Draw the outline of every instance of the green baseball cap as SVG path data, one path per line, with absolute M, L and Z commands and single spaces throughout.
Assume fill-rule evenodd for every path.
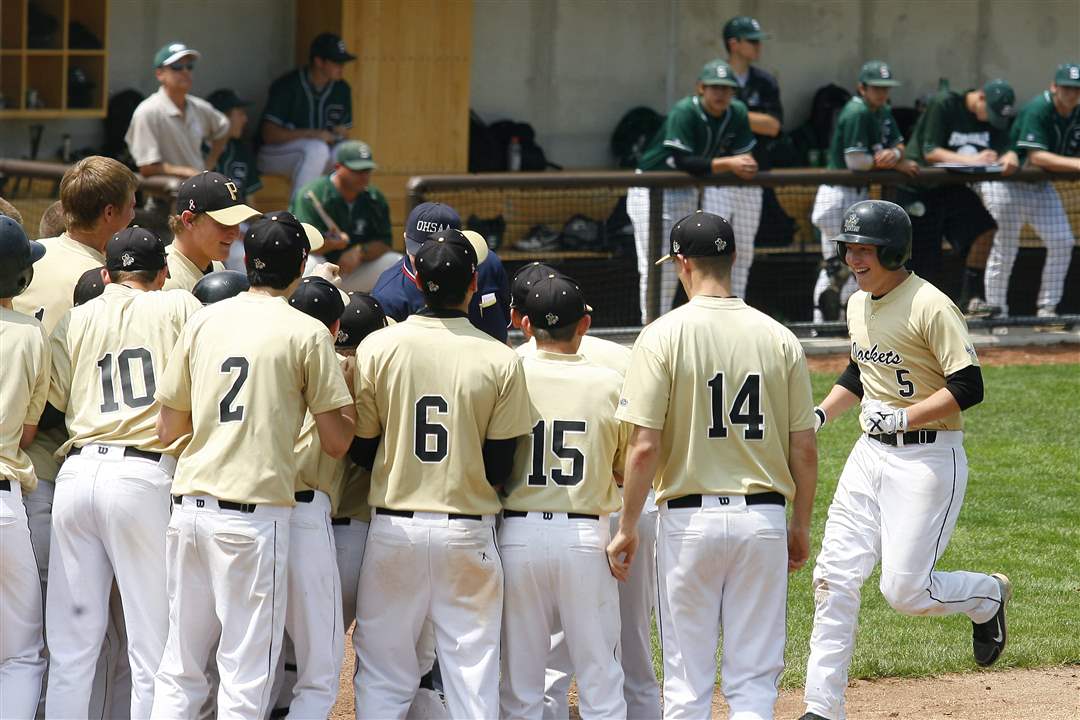
M 715 59 L 705 64 L 698 77 L 698 81 L 705 85 L 716 85 L 733 87 L 737 88 L 738 84 L 735 78 L 732 70 L 728 63 L 720 59 Z
M 1059 86 L 1070 87 L 1080 87 L 1080 64 L 1072 63 L 1064 63 L 1057 67 L 1054 78 L 1054 83 Z
M 377 166 L 373 159 L 370 147 L 365 143 L 356 139 L 339 143 L 335 153 L 335 161 L 354 171 L 374 170 Z
M 162 47 L 154 56 L 154 69 L 159 68 L 173 63 L 186 56 L 192 56 L 196 59 L 200 59 L 202 54 L 180 42 L 172 42 Z
M 994 79 L 984 84 L 983 91 L 986 97 L 988 120 L 993 127 L 1000 129 L 1005 129 L 1016 114 L 1015 101 L 1015 93 L 1012 87 L 1003 79 Z
M 859 83 L 867 86 L 892 87 L 900 85 L 899 81 L 895 80 L 890 67 L 886 62 L 882 61 L 873 60 L 864 63 L 860 70 L 859 79 Z
M 768 38 L 770 36 L 762 30 L 759 22 L 754 18 L 747 16 L 736 16 L 728 21 L 724 26 L 723 31 L 723 38 L 725 42 L 730 39 L 746 39 L 751 40 Z

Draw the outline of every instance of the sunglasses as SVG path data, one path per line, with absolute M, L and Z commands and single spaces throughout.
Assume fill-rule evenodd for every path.
M 189 62 L 187 63 L 175 63 L 165 66 L 169 69 L 176 72 L 187 71 L 193 71 L 195 64 L 194 62 Z

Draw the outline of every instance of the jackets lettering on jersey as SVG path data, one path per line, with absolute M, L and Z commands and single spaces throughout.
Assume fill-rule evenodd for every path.
M 897 352 L 893 350 L 879 350 L 877 343 L 869 348 L 860 348 L 857 342 L 853 342 L 851 352 L 852 358 L 858 362 L 864 362 L 877 364 L 885 366 L 897 366 L 902 365 L 904 361 L 902 356 Z

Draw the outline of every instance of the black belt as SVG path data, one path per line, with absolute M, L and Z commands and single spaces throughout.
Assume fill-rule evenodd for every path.
M 409 518 L 414 517 L 414 511 L 410 511 L 380 508 L 372 508 L 376 513 L 382 515 Z M 447 515 L 449 520 L 468 520 L 481 521 L 484 517 L 481 515 L 458 513 L 448 513 Z
M 0 480 L 0 491 L 11 491 L 11 481 L 6 479 L 2 479 L 4 480 Z
M 599 515 L 580 513 L 566 513 L 568 519 L 599 520 Z M 526 518 L 529 513 L 525 511 L 508 510 L 504 510 L 503 513 L 504 518 Z M 554 513 L 548 512 L 537 511 L 542 513 L 544 520 L 552 519 Z
M 301 503 L 312 503 L 315 497 L 315 490 L 307 490 L 305 491 L 296 492 L 294 497 L 296 502 Z
M 341 518 L 331 518 L 331 526 L 347 526 L 351 524 L 351 518 L 347 517 Z
M 933 430 L 916 430 L 903 433 L 903 445 L 922 444 L 932 444 L 936 441 L 937 435 L 937 431 Z M 897 434 L 879 434 L 876 435 L 867 436 L 881 443 L 891 446 L 898 446 Z
M 218 500 L 217 502 L 219 509 L 237 511 L 245 513 L 254 513 L 259 505 L 252 503 L 240 503 L 224 500 Z M 177 505 L 182 505 L 183 496 L 178 495 L 173 495 L 173 503 Z M 201 507 L 201 499 L 196 498 L 197 506 Z
M 786 503 L 785 497 L 779 492 L 766 492 L 745 495 L 745 504 L 752 505 L 767 504 L 784 506 Z M 702 495 L 697 494 L 683 496 L 666 502 L 669 509 L 702 507 Z
M 123 457 L 132 457 L 147 460 L 154 462 L 159 462 L 162 456 L 161 453 L 143 451 L 133 447 L 125 447 L 123 453 Z M 69 452 L 67 457 L 69 458 L 75 455 L 81 455 L 83 448 L 76 448 Z

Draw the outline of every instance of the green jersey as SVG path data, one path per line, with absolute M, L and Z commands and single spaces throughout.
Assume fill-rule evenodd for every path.
M 750 152 L 756 142 L 750 129 L 747 107 L 741 100 L 733 99 L 729 108 L 721 117 L 713 117 L 701 106 L 700 97 L 695 95 L 684 98 L 675 104 L 643 153 L 638 169 L 644 171 L 675 170 L 674 155 L 680 153 L 710 159 L 717 157 L 732 156 Z
M 946 90 L 938 93 L 930 101 L 925 111 L 917 121 L 905 153 L 906 157 L 923 166 L 928 165 L 924 155 L 939 147 L 962 155 L 974 155 L 988 148 L 1001 154 L 1007 150 L 1009 144 L 1008 131 L 995 128 L 987 122 L 979 121 L 975 115 L 966 108 L 965 94 Z
M 388 202 L 378 188 L 371 184 L 351 204 L 346 202 L 333 183 L 331 175 L 318 178 L 304 186 L 295 194 L 290 205 L 290 212 L 299 220 L 313 225 L 325 234 L 329 228 L 317 211 L 308 193 L 314 194 L 326 213 L 340 229 L 349 235 L 350 246 L 375 240 L 391 244 L 391 223 Z M 335 260 L 339 252 L 325 254 L 328 259 Z
M 236 139 L 230 139 L 218 160 L 214 170 L 233 180 L 239 190 L 240 200 L 244 200 L 250 195 L 261 189 L 262 183 L 254 157 L 247 145 Z
M 314 129 L 327 130 L 333 127 L 352 127 L 351 87 L 344 81 L 331 81 L 319 91 L 312 86 L 306 68 L 299 68 L 280 77 L 271 84 L 263 119 L 287 129 Z
M 888 106 L 884 105 L 876 110 L 870 109 L 861 96 L 855 96 L 846 103 L 838 116 L 829 150 L 827 166 L 830 169 L 847 169 L 844 154 L 850 152 L 875 153 L 882 149 L 895 147 L 904 141 Z
M 1025 153 L 1034 150 L 1043 150 L 1059 155 L 1075 157 L 1080 156 L 1080 105 L 1067 117 L 1063 117 L 1056 111 L 1050 91 L 1044 91 L 1021 108 L 1012 128 L 1011 139 L 1015 150 L 1019 153 Z

